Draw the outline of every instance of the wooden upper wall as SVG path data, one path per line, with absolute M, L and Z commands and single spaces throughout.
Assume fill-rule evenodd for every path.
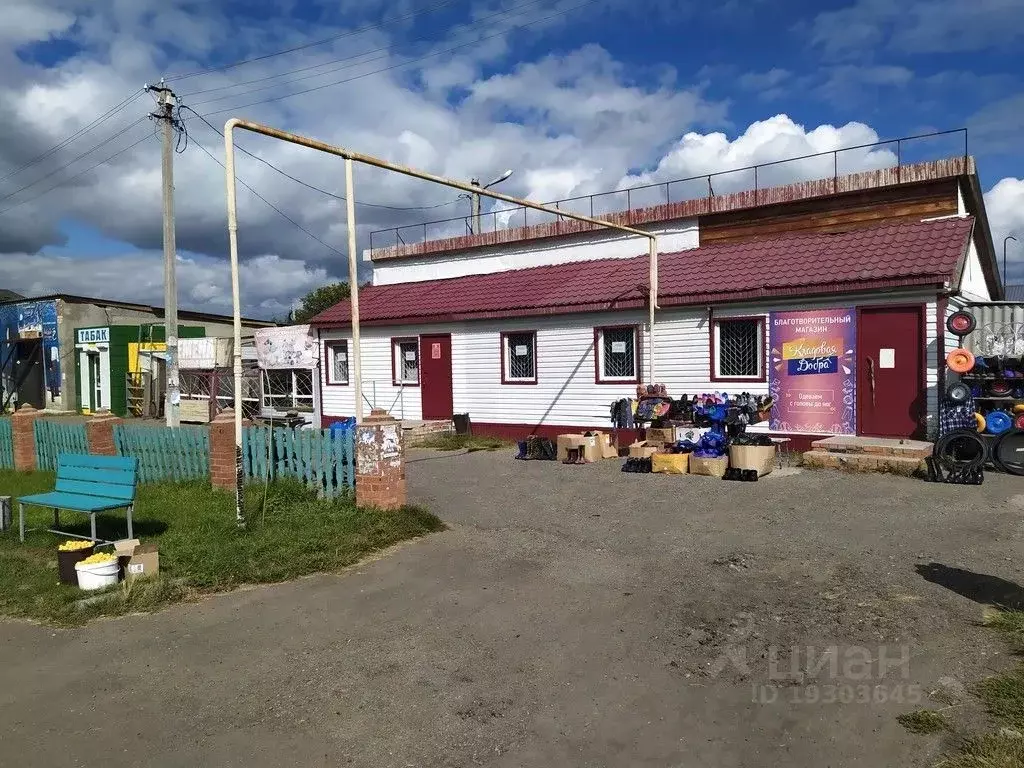
M 803 232 L 840 232 L 896 221 L 914 221 L 958 213 L 957 180 L 952 178 L 845 193 L 829 197 L 782 203 L 752 209 L 707 214 L 699 217 L 700 244 L 731 242 Z

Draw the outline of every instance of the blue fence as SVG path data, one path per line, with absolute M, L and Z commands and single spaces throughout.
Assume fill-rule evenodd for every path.
M 39 470 L 57 471 L 57 457 L 59 453 L 89 454 L 86 427 L 84 423 L 65 423 L 39 418 L 34 421 L 36 465 Z
M 253 426 L 244 428 L 242 450 L 244 475 L 246 479 L 252 479 L 265 482 L 280 477 L 294 477 L 317 489 L 322 496 L 331 497 L 345 493 L 354 488 L 355 478 L 354 455 L 354 434 L 351 430 L 335 431 L 316 429 L 294 430 L 281 427 Z
M 121 424 L 114 427 L 113 436 L 118 455 L 134 457 L 139 460 L 139 478 L 141 482 L 202 480 L 209 476 L 209 431 L 203 427 L 179 427 L 175 428 Z
M 13 435 L 11 423 L 9 418 L 0 418 L 0 469 L 14 469 Z

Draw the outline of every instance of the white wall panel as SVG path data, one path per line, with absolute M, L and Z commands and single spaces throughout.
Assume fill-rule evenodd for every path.
M 630 258 L 648 254 L 648 242 L 646 238 L 610 231 L 602 231 L 564 237 L 528 240 L 464 251 L 378 261 L 373 264 L 373 285 L 381 285 L 449 278 L 478 274 L 487 274 L 517 269 L 607 258 Z M 696 248 L 699 244 L 697 219 L 685 219 L 648 228 L 658 235 L 659 251 L 667 253 Z M 367 250 L 363 259 L 370 258 Z
M 594 327 L 605 325 L 640 324 L 643 349 L 639 360 L 645 382 L 649 350 L 644 311 L 631 311 L 404 327 L 363 329 L 363 379 L 366 396 L 399 418 L 418 420 L 421 416 L 419 388 L 406 388 L 401 399 L 391 381 L 390 338 L 428 333 L 452 333 L 454 412 L 470 414 L 473 422 L 533 425 L 598 426 L 609 425 L 609 406 L 614 400 L 635 395 L 635 384 L 595 384 Z M 656 321 L 657 377 L 674 396 L 712 391 L 768 393 L 767 383 L 711 383 L 710 377 L 709 316 L 707 307 L 660 310 Z M 714 317 L 766 316 L 769 310 L 791 310 L 893 303 L 927 303 L 927 363 L 929 420 L 936 415 L 938 366 L 934 299 L 923 293 L 905 294 L 735 305 L 714 310 Z M 501 384 L 501 332 L 537 331 L 537 385 Z M 324 415 L 345 416 L 354 414 L 353 387 L 323 386 Z M 321 331 L 323 341 L 350 337 L 344 332 Z M 764 359 L 770 359 L 766 333 Z

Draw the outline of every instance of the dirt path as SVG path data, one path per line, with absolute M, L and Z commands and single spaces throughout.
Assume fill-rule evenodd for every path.
M 925 766 L 938 752 L 938 738 L 908 735 L 894 719 L 934 689 L 952 690 L 1004 664 L 997 638 L 973 625 L 981 606 L 939 583 L 965 584 L 962 569 L 1022 583 L 1020 481 L 995 475 L 981 488 L 931 485 L 897 478 L 807 472 L 751 484 L 618 473 L 616 462 L 580 467 L 512 461 L 503 453 L 465 456 L 418 454 L 408 470 L 412 495 L 451 524 L 452 530 L 409 545 L 352 572 L 241 592 L 153 615 L 105 622 L 66 632 L 13 623 L 0 624 L 0 716 L 5 756 L 24 764 L 103 764 L 121 754 L 137 765 L 594 766 Z

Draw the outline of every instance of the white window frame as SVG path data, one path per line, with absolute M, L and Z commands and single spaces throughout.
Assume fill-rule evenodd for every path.
M 263 371 L 261 402 L 262 408 L 267 410 L 286 411 L 292 409 L 313 410 L 315 396 L 313 385 L 313 370 L 303 368 L 301 369 L 275 369 Z M 274 394 L 269 386 L 270 373 L 290 373 L 290 388 L 289 392 Z M 310 376 L 310 395 L 298 394 L 298 376 L 301 372 Z M 288 397 L 291 403 L 283 407 L 273 404 L 272 398 L 283 398 Z
M 341 386 L 350 384 L 351 372 L 351 357 L 349 353 L 349 344 L 347 339 L 345 340 L 334 340 L 325 342 L 326 375 L 326 383 L 329 385 Z M 343 381 L 334 379 L 335 369 L 335 353 L 343 350 L 346 356 L 346 375 Z
M 634 383 L 639 382 L 639 369 L 640 365 L 639 354 L 639 331 L 636 325 L 621 325 L 619 326 L 611 326 L 599 327 L 595 329 L 596 363 L 597 367 L 596 376 L 597 383 Z M 617 331 L 619 330 L 628 330 L 632 332 L 633 352 L 633 374 L 626 376 L 610 376 L 606 374 L 605 359 L 605 331 Z
M 537 380 L 538 365 L 537 352 L 537 331 L 508 331 L 502 334 L 504 363 L 503 376 L 503 383 L 520 384 L 535 384 Z M 532 363 L 533 375 L 528 377 L 517 377 L 512 375 L 512 365 L 513 353 L 512 336 L 528 336 L 532 337 L 529 344 Z
M 766 332 L 766 323 L 765 318 L 758 316 L 742 316 L 740 317 L 717 317 L 713 319 L 712 326 L 714 353 L 712 361 L 712 377 L 713 381 L 762 382 L 766 380 L 765 340 Z M 721 324 L 731 322 L 752 322 L 758 325 L 757 340 L 757 354 L 758 372 L 753 375 L 741 375 L 725 374 L 721 372 L 721 352 L 722 348 L 720 334 Z
M 400 337 L 392 339 L 393 386 L 418 386 L 420 382 L 421 366 L 419 337 Z M 405 378 L 404 373 L 403 346 L 413 348 L 416 356 L 416 378 Z

